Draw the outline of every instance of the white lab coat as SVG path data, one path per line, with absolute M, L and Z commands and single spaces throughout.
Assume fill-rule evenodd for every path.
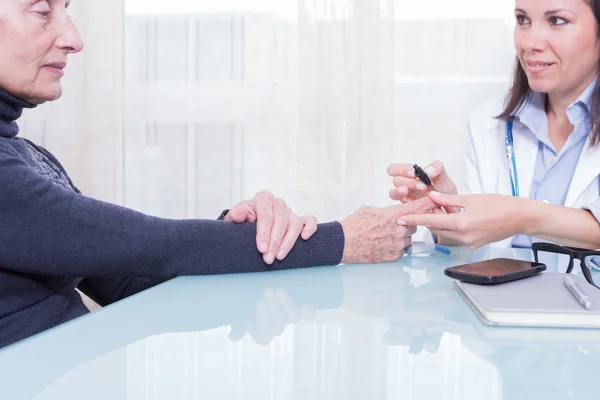
M 503 111 L 504 97 L 498 97 L 489 100 L 481 105 L 473 112 L 469 122 L 469 140 L 466 172 L 467 180 L 467 191 L 471 194 L 490 193 L 508 195 L 512 195 L 511 183 L 506 152 L 506 122 L 493 118 Z M 588 142 L 584 148 L 577 165 L 565 202 L 566 207 L 580 208 L 597 200 L 600 194 L 599 180 L 600 170 L 600 146 L 590 147 Z M 520 197 L 529 197 L 533 179 L 538 150 L 538 139 L 520 123 L 515 123 L 513 127 L 514 146 L 519 184 Z M 504 240 L 491 245 L 495 247 L 510 247 L 512 238 Z

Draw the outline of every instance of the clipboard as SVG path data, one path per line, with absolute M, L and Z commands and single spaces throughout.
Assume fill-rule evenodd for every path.
M 590 310 L 584 309 L 571 294 L 563 283 L 564 273 L 544 272 L 531 277 L 496 285 L 478 285 L 455 281 L 454 285 L 462 296 L 475 312 L 484 324 L 495 326 L 530 327 L 561 328 L 577 328 L 600 329 L 600 290 L 589 284 L 584 278 L 572 274 L 571 276 L 586 292 L 593 304 Z

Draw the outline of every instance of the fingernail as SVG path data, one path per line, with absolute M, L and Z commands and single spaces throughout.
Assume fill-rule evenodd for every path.
M 277 258 L 278 260 L 282 260 L 286 257 L 287 253 L 287 250 L 285 249 L 280 249 L 277 254 Z
M 417 189 L 423 191 L 427 190 L 427 186 L 425 184 L 421 183 L 417 183 L 416 186 Z
M 398 193 L 401 195 L 403 195 L 407 194 L 408 190 L 406 187 L 398 187 Z
M 410 177 L 414 178 L 415 176 L 415 172 L 414 170 L 410 170 L 407 172 L 407 176 Z
M 272 253 L 268 253 L 266 256 L 265 262 L 268 264 L 272 264 L 273 263 L 275 259 L 275 255 Z
M 425 172 L 429 175 L 435 174 L 437 171 L 437 169 L 436 168 L 432 166 L 429 166 L 425 168 Z
M 267 252 L 268 248 L 268 243 L 265 241 L 263 241 L 260 245 L 259 251 L 264 254 Z
M 435 196 L 439 196 L 443 195 L 441 193 L 436 191 L 434 191 L 430 192 L 431 195 Z
M 404 226 L 407 225 L 406 221 L 405 221 L 401 219 L 399 219 L 398 221 L 397 219 L 397 224 L 400 225 Z

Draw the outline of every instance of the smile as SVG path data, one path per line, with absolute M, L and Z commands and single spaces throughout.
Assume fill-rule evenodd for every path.
M 544 72 L 550 68 L 555 63 L 549 63 L 538 61 L 528 61 L 526 64 L 528 72 L 535 75 L 540 74 Z

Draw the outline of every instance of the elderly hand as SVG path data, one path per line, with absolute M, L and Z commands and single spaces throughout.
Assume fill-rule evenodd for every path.
M 394 188 L 390 190 L 389 195 L 391 199 L 400 201 L 404 203 L 428 196 L 428 194 L 432 189 L 416 178 L 412 164 L 405 164 L 397 163 L 389 166 L 387 170 L 388 174 L 394 178 L 393 181 Z M 424 169 L 432 180 L 437 189 L 446 194 L 457 194 L 457 188 L 446 172 L 444 165 L 441 161 L 435 161 Z
M 260 191 L 252 200 L 242 201 L 231 208 L 223 219 L 237 223 L 256 222 L 257 226 L 257 232 L 256 241 L 258 250 L 263 254 L 263 260 L 269 265 L 273 263 L 275 259 L 282 260 L 286 257 L 296 242 L 299 236 L 304 240 L 308 240 L 317 230 L 317 220 L 313 215 L 299 216 L 291 211 L 283 199 L 276 198 L 269 191 Z
M 404 215 L 413 214 L 421 214 L 429 212 L 438 206 L 427 197 L 413 202 L 389 206 L 384 208 L 368 207 L 362 207 L 349 216 L 341 222 L 345 237 L 345 242 L 342 263 L 367 263 L 390 262 L 397 260 L 404 255 L 405 248 L 411 243 L 411 236 L 417 231 L 415 226 L 399 226 L 396 221 Z
M 437 206 L 463 208 L 463 212 L 456 214 L 433 214 L 415 213 L 403 216 L 398 222 L 401 226 L 426 226 L 433 232 L 443 237 L 454 240 L 472 249 L 494 242 L 502 240 L 521 233 L 525 233 L 527 222 L 526 202 L 533 202 L 531 200 L 502 195 L 444 195 L 437 192 L 430 192 L 430 198 Z

